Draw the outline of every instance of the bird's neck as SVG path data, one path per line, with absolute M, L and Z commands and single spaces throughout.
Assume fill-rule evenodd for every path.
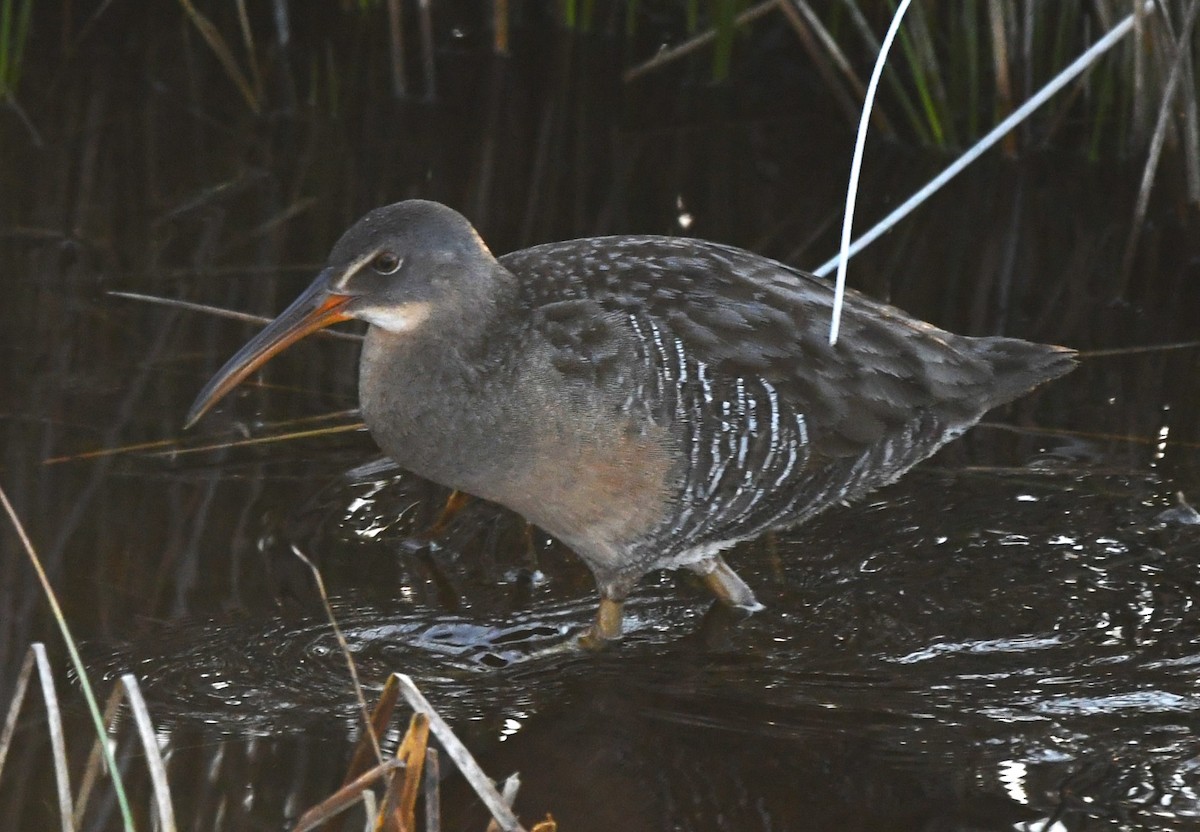
M 479 297 L 464 296 L 453 308 L 442 308 L 414 332 L 395 334 L 376 327 L 369 328 L 360 364 L 360 398 L 364 419 L 378 444 L 403 467 L 442 484 L 471 491 L 471 485 L 491 473 L 480 468 L 482 459 L 495 466 L 507 463 L 496 456 L 495 449 L 521 447 L 525 442 L 526 420 L 506 410 L 519 406 L 513 380 L 519 372 L 521 318 L 515 280 Z

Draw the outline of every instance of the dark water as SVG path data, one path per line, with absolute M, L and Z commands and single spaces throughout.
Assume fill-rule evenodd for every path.
M 103 17 L 65 66 L 57 63 L 57 32 L 40 31 L 22 100 L 38 140 L 7 110 L 0 121 L 0 227 L 3 484 L 29 528 L 97 677 L 136 672 L 171 748 L 170 771 L 184 828 L 276 829 L 337 787 L 357 731 L 345 667 L 295 545 L 319 564 L 365 681 L 375 688 L 391 669 L 412 674 L 493 776 L 522 772 L 519 812 L 530 822 L 551 811 L 566 829 L 1188 829 L 1200 824 L 1200 519 L 1177 501 L 1200 499 L 1200 353 L 1195 349 L 1085 359 L 1079 371 L 1003 411 L 894 486 L 795 531 L 739 547 L 730 558 L 768 608 L 745 622 L 724 620 L 687 575 L 650 575 L 631 603 L 631 635 L 620 649 L 600 656 L 523 660 L 529 651 L 587 623 L 595 600 L 590 575 L 565 549 L 501 510 L 475 502 L 428 546 L 419 537 L 437 515 L 446 492 L 403 474 L 345 475 L 379 455 L 363 431 L 205 450 L 230 441 L 354 423 L 356 345 L 322 338 L 296 346 L 186 437 L 179 426 L 195 391 L 252 330 L 245 325 L 109 297 L 106 289 L 138 291 L 272 315 L 307 282 L 338 233 L 366 208 L 412 195 L 440 199 L 468 213 L 497 252 L 544 240 L 599 233 L 681 231 L 742 245 L 805 267 L 831 254 L 850 137 L 782 27 L 758 28 L 730 85 L 708 86 L 702 60 L 624 88 L 617 74 L 639 43 L 571 40 L 530 24 L 507 59 L 492 58 L 474 12 L 451 4 L 438 20 L 438 98 L 392 101 L 378 44 L 368 31 L 335 31 L 331 51 L 359 50 L 361 69 L 318 67 L 322 32 L 298 27 L 294 51 L 266 59 L 267 114 L 250 115 L 200 40 L 168 14 L 132 32 L 118 13 Z M 1138 170 L 1102 170 L 1068 153 L 985 163 L 855 262 L 851 282 L 952 330 L 1014 335 L 1092 350 L 1200 338 L 1200 255 L 1194 219 L 1162 197 L 1129 280 L 1119 270 Z M 8 534 L 0 538 L 0 696 L 32 640 L 58 641 L 27 563 Z M 42 722 L 28 715 L 0 789 L 0 814 L 12 829 L 53 824 Z M 875 217 L 944 161 L 877 143 L 867 161 L 863 216 Z M 453 779 L 445 785 L 449 828 L 483 829 L 483 816 Z M 76 719 L 74 756 L 82 761 L 86 728 Z M 91 829 L 115 824 L 101 806 Z

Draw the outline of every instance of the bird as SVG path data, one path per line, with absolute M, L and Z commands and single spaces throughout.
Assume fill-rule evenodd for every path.
M 593 622 L 576 638 L 579 646 L 597 650 L 622 638 L 623 605 L 642 576 L 659 569 L 690 569 L 726 605 L 751 611 L 762 609 L 751 588 L 728 564 L 721 553 L 740 542 L 803 523 L 824 510 L 890 483 L 980 420 L 985 412 L 1073 369 L 1074 350 L 1004 337 L 972 337 L 952 334 L 857 292 L 847 290 L 836 345 L 828 337 L 835 292 L 828 282 L 780 262 L 728 245 L 683 236 L 621 235 L 550 242 L 496 257 L 466 217 L 437 201 L 409 200 L 371 210 L 341 236 L 312 285 L 225 364 L 199 393 L 185 420 L 189 428 L 235 386 L 292 343 L 321 328 L 353 318 L 368 323 L 360 360 L 358 392 L 363 419 L 375 441 L 400 467 L 441 485 L 502 505 L 566 544 L 593 572 L 600 598 Z

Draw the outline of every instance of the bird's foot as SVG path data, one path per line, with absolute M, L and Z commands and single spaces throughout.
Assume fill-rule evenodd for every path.
M 590 653 L 597 653 L 605 650 L 619 643 L 620 637 L 607 637 L 597 632 L 593 625 L 577 635 L 571 640 L 578 649 Z
M 558 656 L 597 653 L 616 645 L 621 640 L 622 634 L 623 602 L 603 596 L 593 622 L 587 629 L 560 642 L 531 652 L 522 661 Z
M 692 568 L 701 578 L 712 594 L 723 604 L 751 613 L 760 611 L 765 608 L 756 598 L 752 590 L 720 556 L 716 556 L 697 564 Z
M 595 617 L 590 627 L 575 639 L 579 647 L 588 652 L 598 652 L 605 649 L 619 641 L 622 635 L 624 601 L 604 595 L 601 600 Z

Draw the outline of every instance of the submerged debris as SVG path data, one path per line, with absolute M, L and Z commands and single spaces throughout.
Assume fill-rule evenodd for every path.
M 369 814 L 374 814 L 374 829 L 378 832 L 409 832 L 416 829 L 416 805 L 419 794 L 424 794 L 425 829 L 429 832 L 440 830 L 439 757 L 437 750 L 428 747 L 429 734 L 433 734 L 493 816 L 488 829 L 500 832 L 525 832 L 511 808 L 520 782 L 514 773 L 506 782 L 502 794 L 482 770 L 469 752 L 407 675 L 394 673 L 389 676 L 353 757 L 342 788 L 303 815 L 294 832 L 313 830 L 360 801 L 367 804 Z M 391 762 L 380 759 L 374 767 L 370 765 L 377 752 L 379 736 L 391 721 L 400 694 L 415 712 Z M 386 781 L 386 789 L 375 810 L 376 800 L 369 788 L 380 780 Z M 553 832 L 558 827 L 549 819 L 533 827 L 538 832 Z
M 1200 525 L 1200 513 L 1187 502 L 1182 491 L 1175 494 L 1177 505 L 1160 513 L 1156 518 L 1157 521 L 1166 525 Z

